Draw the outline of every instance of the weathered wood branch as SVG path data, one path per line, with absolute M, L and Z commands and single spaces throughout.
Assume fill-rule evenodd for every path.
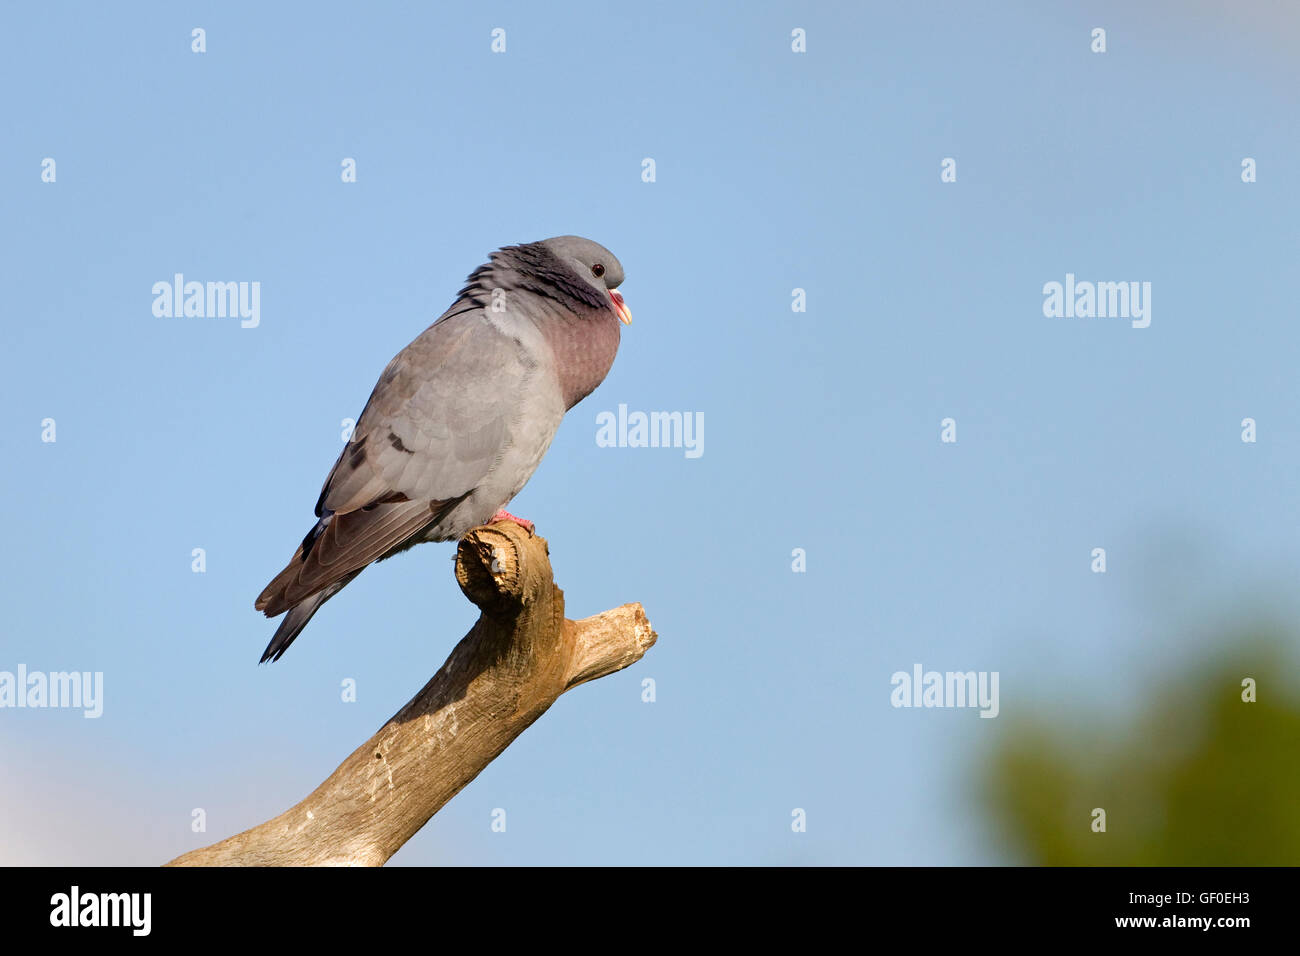
M 276 818 L 213 845 L 186 853 L 167 864 L 176 866 L 293 865 L 382 865 L 437 812 L 570 688 L 625 668 L 640 659 L 657 638 L 640 604 L 628 604 L 579 621 L 565 620 L 563 592 L 554 585 L 546 542 L 514 524 L 505 522 L 472 530 L 458 545 L 455 574 L 463 592 L 482 611 L 479 619 L 426 686 L 310 795 Z

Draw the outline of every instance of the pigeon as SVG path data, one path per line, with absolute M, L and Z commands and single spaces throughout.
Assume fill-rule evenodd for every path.
M 605 247 L 579 236 L 565 236 L 500 248 L 472 273 L 450 308 L 394 358 L 380 376 L 350 437 L 325 481 L 315 507 L 316 520 L 287 565 L 263 590 L 254 605 L 269 618 L 285 614 L 260 661 L 278 661 L 320 607 L 370 565 L 423 542 L 457 540 L 472 528 L 499 520 L 515 521 L 532 532 L 533 524 L 503 511 L 537 469 L 565 413 L 600 385 L 611 367 L 620 341 L 620 324 L 631 323 L 631 313 L 617 287 L 625 280 L 622 265 Z

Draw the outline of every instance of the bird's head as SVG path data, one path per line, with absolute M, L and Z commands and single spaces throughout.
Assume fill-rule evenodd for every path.
M 631 313 L 621 294 L 616 291 L 624 280 L 624 272 L 620 262 L 608 249 L 593 241 L 577 236 L 562 236 L 542 241 L 538 244 L 546 248 L 567 265 L 591 287 L 609 299 L 613 309 L 624 324 L 631 324 Z
M 506 247 L 492 254 L 490 263 L 470 276 L 470 288 L 477 287 L 485 291 L 497 287 L 529 292 L 551 299 L 569 314 L 593 316 L 603 313 L 611 314 L 624 324 L 631 323 L 631 313 L 617 287 L 624 281 L 622 264 L 608 249 L 590 240 L 576 236 L 560 236 L 536 242 Z

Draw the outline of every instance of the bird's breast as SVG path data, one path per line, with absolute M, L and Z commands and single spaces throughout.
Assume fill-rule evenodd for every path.
M 564 324 L 547 336 L 554 356 L 556 376 L 566 411 L 574 406 L 598 387 L 604 379 L 612 366 L 620 340 L 619 323 L 614 313 L 610 311 L 605 315 Z

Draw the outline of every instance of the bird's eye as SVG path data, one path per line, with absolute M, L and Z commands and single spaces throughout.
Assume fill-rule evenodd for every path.
M 603 264 L 597 263 L 592 268 L 593 275 L 598 278 L 602 277 L 605 273 L 605 268 Z

